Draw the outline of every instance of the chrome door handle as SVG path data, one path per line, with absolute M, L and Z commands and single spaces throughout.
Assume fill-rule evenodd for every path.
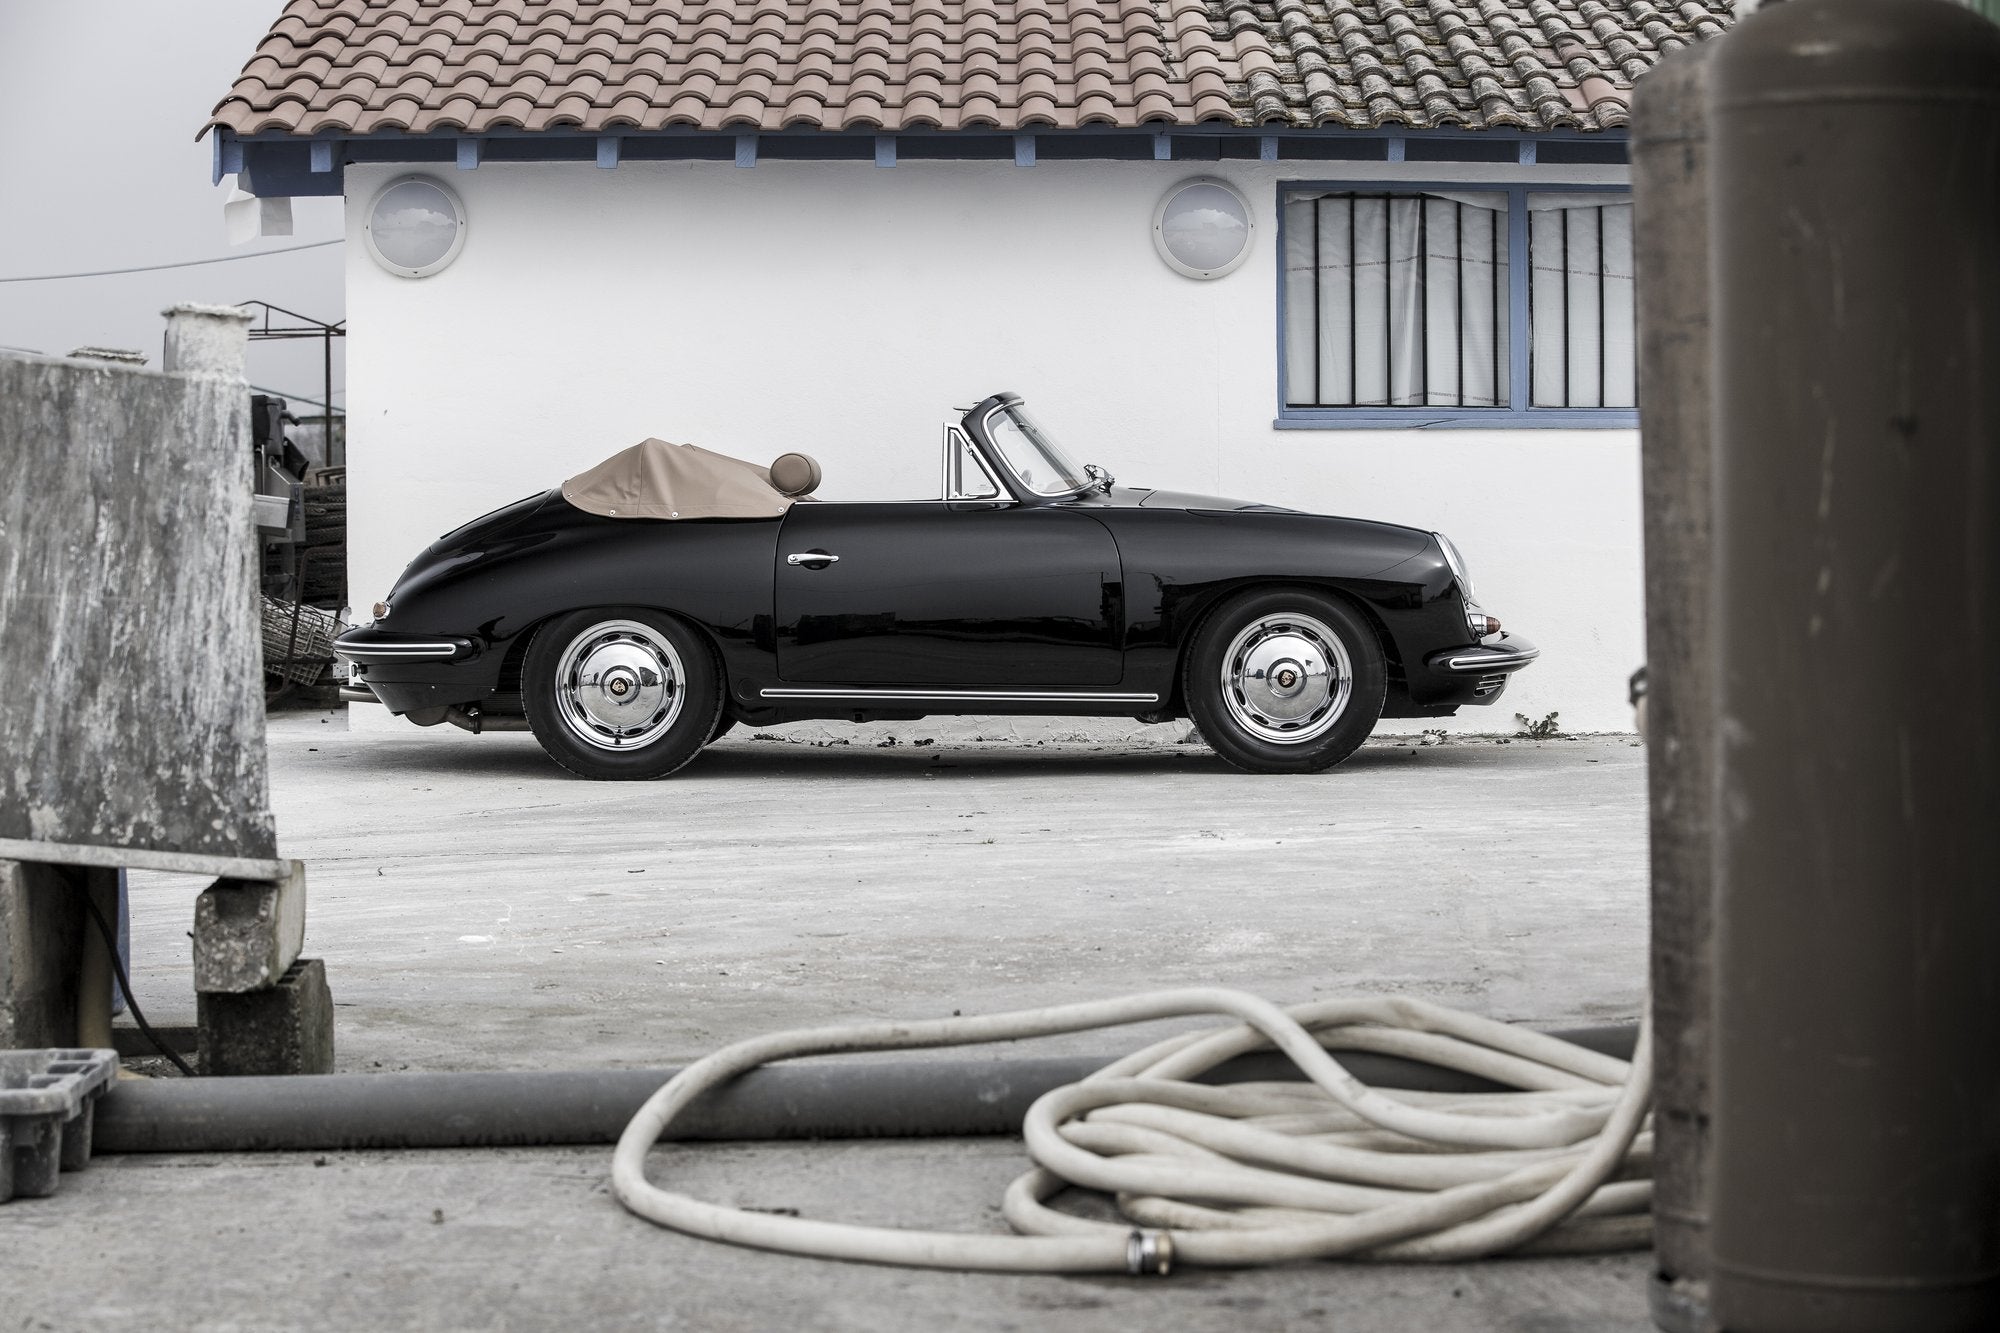
M 811 552 L 787 554 L 786 561 L 788 565 L 812 568 L 822 568 L 839 560 L 838 556 L 819 551 Z

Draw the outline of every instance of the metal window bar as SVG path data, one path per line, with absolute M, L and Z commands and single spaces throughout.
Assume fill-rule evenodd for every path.
M 1607 337 L 1606 317 L 1607 309 L 1605 277 L 1606 263 L 1605 237 L 1606 233 L 1606 212 L 1603 205 L 1596 207 L 1597 231 L 1598 367 L 1598 386 L 1595 406 L 1606 406 L 1607 392 Z
M 1323 370 L 1324 360 L 1318 345 L 1323 327 L 1323 290 L 1325 279 L 1322 256 L 1321 237 L 1321 211 L 1322 199 L 1315 197 L 1312 201 L 1312 253 L 1313 317 L 1312 326 L 1315 345 L 1313 349 L 1313 367 L 1314 383 L 1312 400 L 1315 404 L 1324 403 Z
M 1561 258 L 1559 271 L 1562 276 L 1562 296 L 1561 305 L 1564 355 L 1562 359 L 1563 387 L 1560 403 L 1569 407 L 1574 401 L 1571 382 L 1571 358 L 1568 352 L 1572 342 L 1571 315 L 1572 298 L 1571 289 L 1570 236 L 1571 210 L 1561 210 Z
M 1349 355 L 1349 373 L 1347 399 L 1349 405 L 1358 404 L 1359 398 L 1357 267 L 1356 198 L 1349 195 L 1347 215 L 1347 302 L 1349 321 L 1347 344 Z
M 1500 238 L 1502 230 L 1497 217 L 1492 222 L 1490 237 L 1489 270 L 1491 277 L 1491 293 L 1493 324 L 1492 343 L 1493 392 L 1491 405 L 1498 406 L 1502 398 L 1503 368 L 1501 352 L 1503 331 L 1506 326 L 1502 311 L 1500 279 Z M 1505 216 L 1512 217 L 1511 201 L 1509 209 Z
M 1382 394 L 1379 406 L 1393 406 L 1393 336 L 1392 321 L 1393 309 L 1391 291 L 1393 285 L 1392 216 L 1394 200 L 1383 195 L 1381 208 L 1383 249 L 1382 282 L 1382 305 L 1383 309 L 1382 330 L 1383 355 Z
M 1458 402 L 1453 406 L 1466 406 L 1466 205 L 1452 203 L 1452 234 L 1456 236 L 1451 249 L 1458 254 L 1458 302 L 1452 306 L 1452 340 L 1458 343 Z
M 1429 200 L 1421 197 L 1415 201 L 1417 228 L 1416 240 L 1417 288 L 1413 302 L 1417 318 L 1416 336 L 1419 353 L 1417 360 L 1418 384 L 1410 396 L 1416 403 L 1428 405 L 1430 397 L 1429 344 L 1429 249 L 1427 235 Z

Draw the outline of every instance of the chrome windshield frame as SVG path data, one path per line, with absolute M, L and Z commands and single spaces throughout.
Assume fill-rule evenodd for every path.
M 1010 491 L 1022 504 L 1048 504 L 1074 499 L 1088 492 L 1095 484 L 1054 442 L 1043 436 L 1017 395 L 1003 394 L 973 410 L 977 415 L 977 430 L 973 432 L 975 444 Z M 1065 489 L 1054 491 L 1039 490 L 1019 475 L 995 436 L 991 424 L 996 416 L 1008 415 L 1013 424 L 1054 469 L 1067 474 L 1069 483 Z

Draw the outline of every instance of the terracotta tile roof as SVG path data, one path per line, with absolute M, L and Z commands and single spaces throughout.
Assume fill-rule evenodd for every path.
M 1632 82 L 1673 48 L 1720 35 L 1734 19 L 1731 0 L 1207 0 L 1208 19 L 1235 46 L 1237 74 L 1218 61 L 1232 103 L 1254 124 L 1370 128 L 1392 125 L 1430 128 L 1603 129 L 1627 124 Z
M 290 0 L 210 121 L 234 132 L 336 133 L 698 129 L 1053 129 L 1207 124 L 1603 127 L 1622 123 L 1630 81 L 1673 45 L 1719 33 L 1728 20 L 1725 0 L 1017 0 Z
M 574 128 L 585 131 L 674 127 L 773 130 L 800 125 L 830 129 L 1131 127 L 1237 118 L 1218 81 L 1201 96 L 1173 73 L 1157 0 L 419 0 L 291 0 L 214 114 L 213 123 L 246 135 L 270 129 L 296 133 Z

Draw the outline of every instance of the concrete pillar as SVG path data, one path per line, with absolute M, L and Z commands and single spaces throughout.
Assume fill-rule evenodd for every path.
M 1713 46 L 1701 43 L 1671 54 L 1639 83 L 1633 103 L 1632 143 L 1644 523 L 1647 654 L 1647 730 L 1650 812 L 1652 1013 L 1655 1028 L 1654 1319 L 1665 1330 L 1696 1333 L 1706 1311 L 1711 948 L 1713 705 L 1711 414 L 1707 69 Z
M 248 310 L 232 306 L 190 304 L 173 305 L 162 312 L 167 321 L 162 368 L 171 373 L 241 380 L 245 378 L 248 328 L 254 318 Z
M 0 860 L 0 1049 L 37 1049 L 76 1046 L 77 973 L 87 919 L 80 901 L 64 882 L 59 868 L 42 864 Z

